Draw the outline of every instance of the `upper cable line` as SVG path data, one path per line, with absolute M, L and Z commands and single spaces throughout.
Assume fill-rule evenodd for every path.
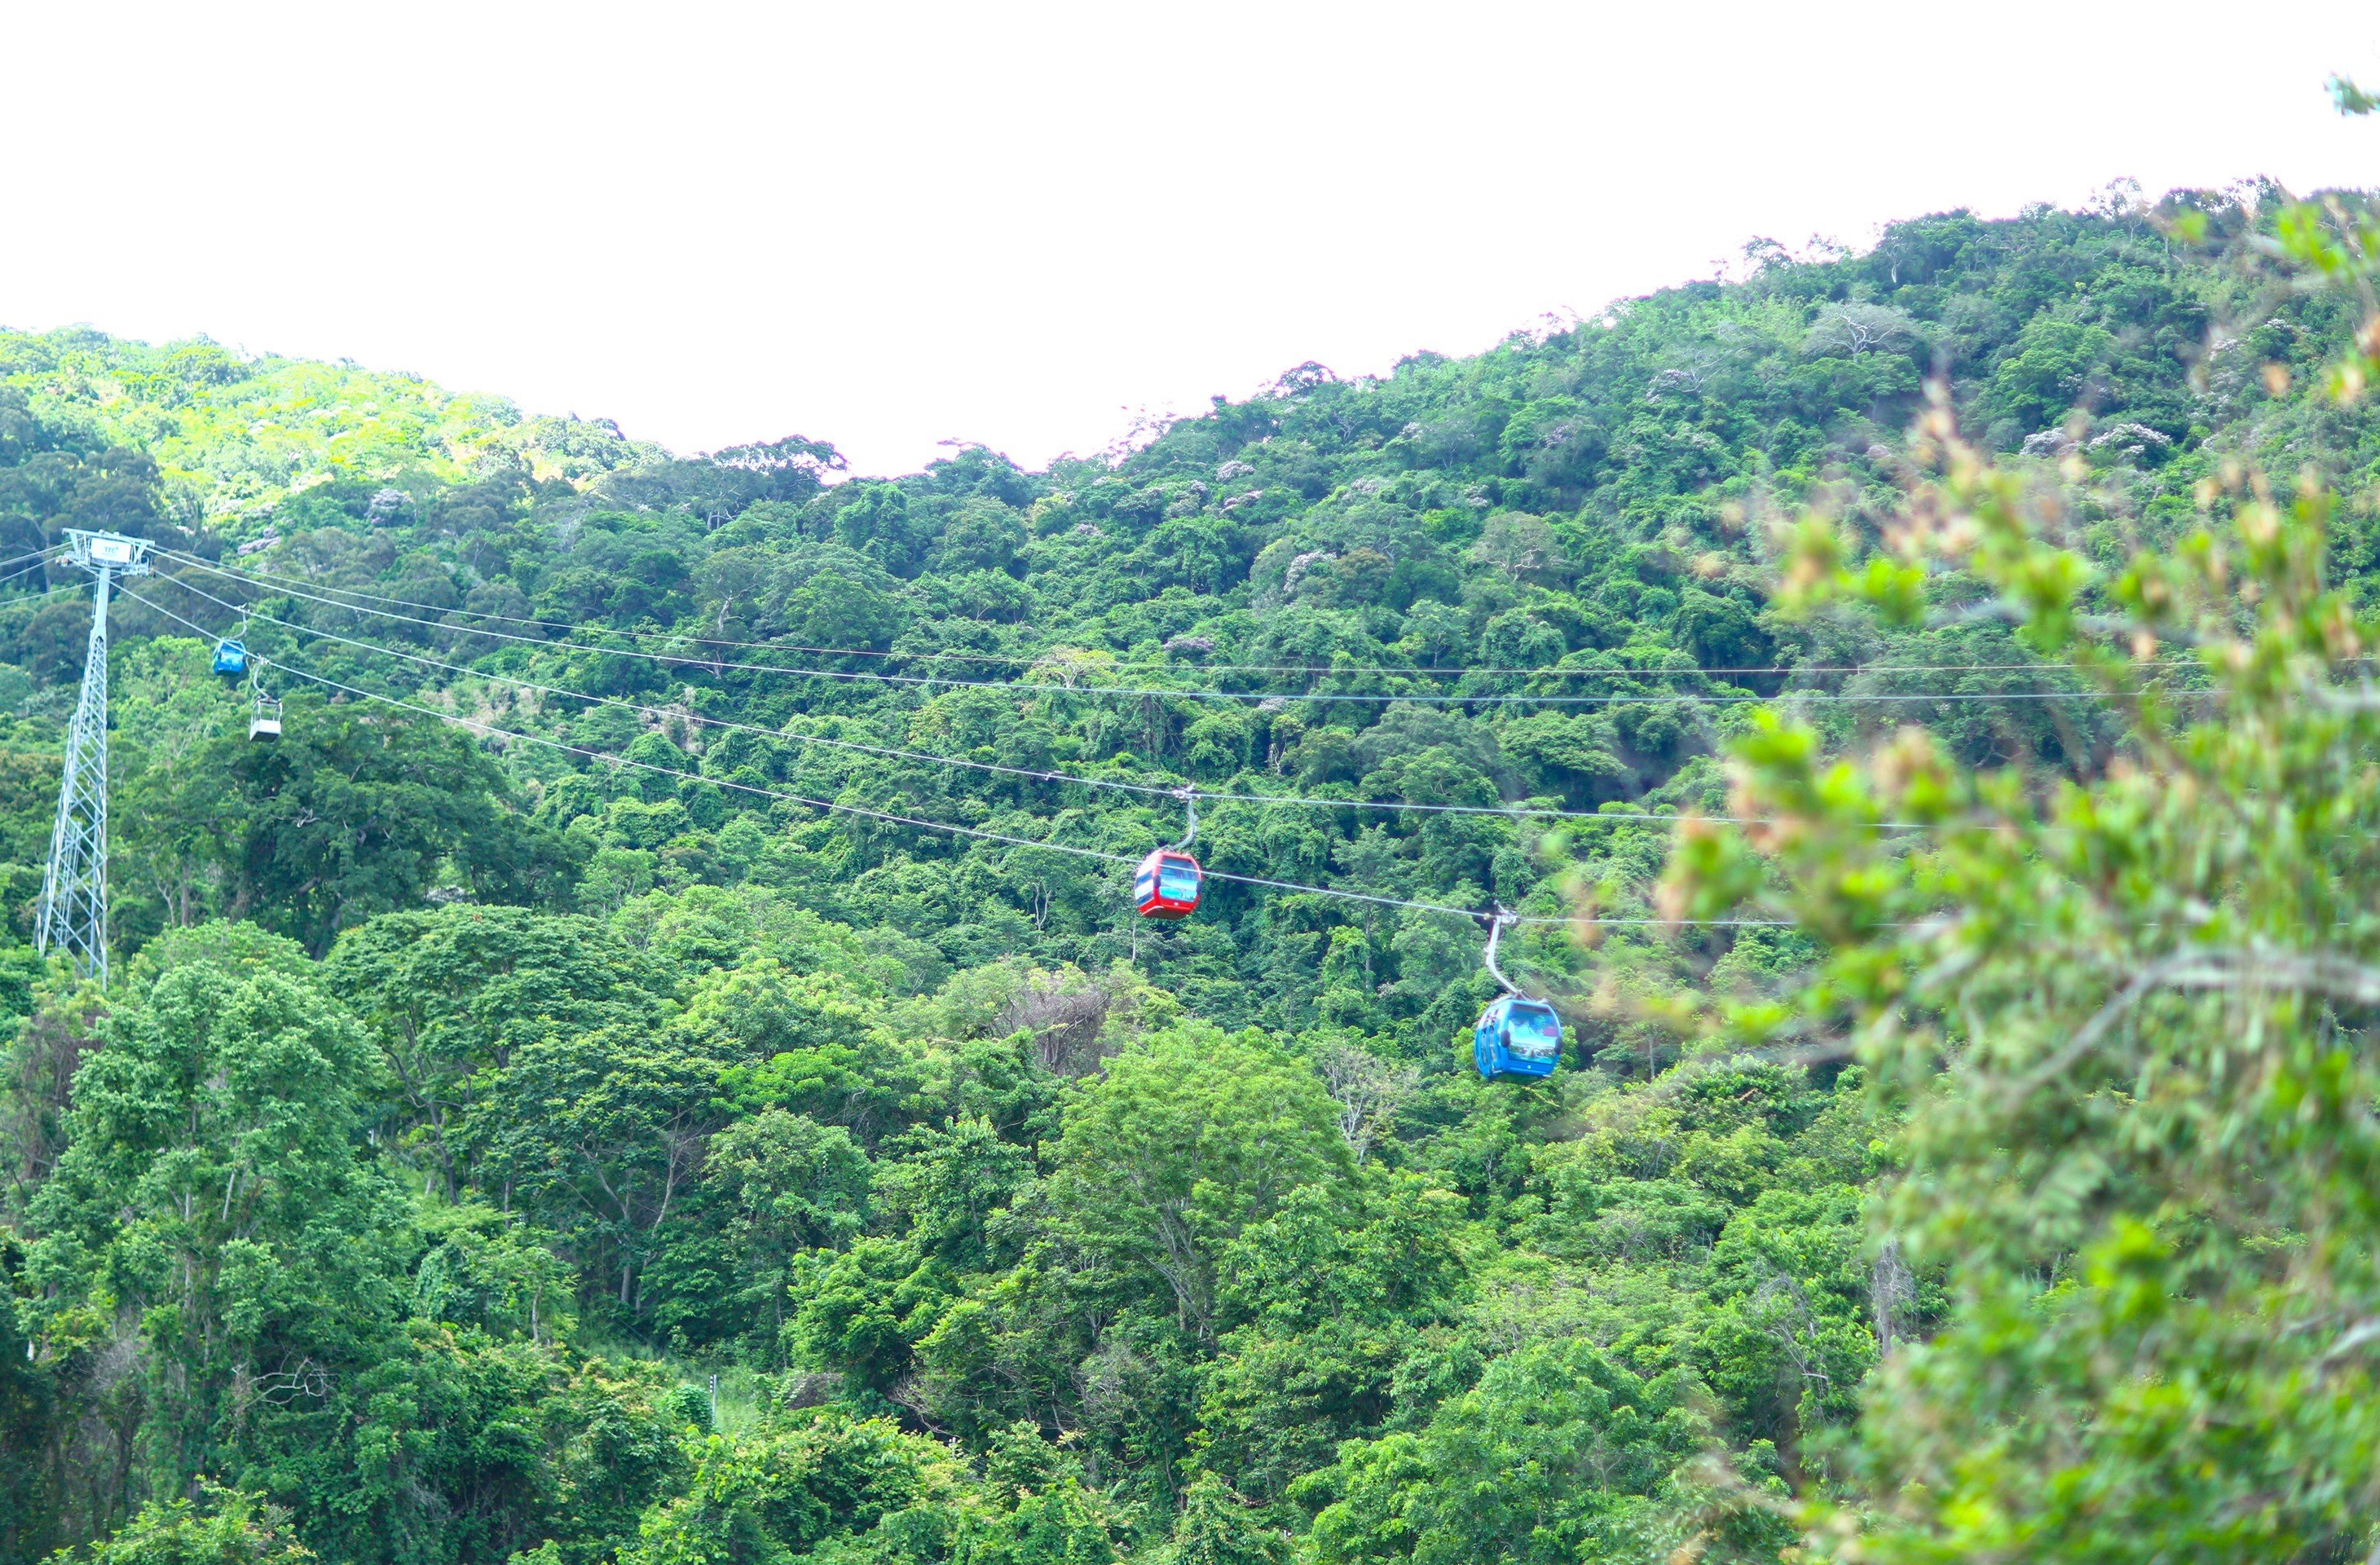
M 1651 811 L 1579 810 L 1527 806 L 1476 806 L 1422 802 L 1344 799 L 1311 795 L 1237 793 L 1201 788 L 1192 784 L 1136 782 L 1121 779 L 1087 777 L 1045 768 L 1028 768 L 778 729 L 688 711 L 683 715 L 695 725 L 758 734 L 772 740 L 961 769 L 1047 783 L 1125 792 L 1146 796 L 1191 797 L 1208 802 L 1518 819 L 1543 819 L 1624 824 L 1676 824 L 1683 816 Z M 644 714 L 651 705 L 588 693 L 482 670 L 292 622 L 223 600 L 186 581 L 169 576 L 158 578 L 219 607 L 313 638 L 518 689 Z M 1770 824 L 1768 818 L 1708 815 L 1698 819 L 1733 824 Z M 1919 822 L 1880 821 L 1878 830 L 1922 830 Z M 136 600 L 164 614 L 172 613 L 134 595 Z
M 1366 675 L 1446 679 L 1471 677 L 1635 678 L 1989 672 L 2055 673 L 2073 670 L 2073 663 L 2039 661 L 1950 663 L 1830 663 L 1706 665 L 1536 666 L 1523 667 L 1304 663 L 1271 664 L 1108 658 L 1096 666 L 1110 670 L 1195 669 L 1201 672 L 1298 675 L 1308 677 Z M 389 606 L 543 628 L 573 635 L 603 636 L 745 650 L 768 650 L 915 662 L 962 662 L 1030 668 L 1074 649 L 1099 656 L 1098 649 L 1059 649 L 1029 655 L 945 650 L 927 652 L 705 637 L 674 630 L 623 628 L 447 606 L 314 582 L 249 567 L 233 570 L 178 551 L 160 550 L 162 556 L 227 578 L 338 595 Z M 439 627 L 468 634 L 486 634 L 440 621 Z M 370 613 L 358 606 L 317 600 L 352 612 Z
M 5 586 L 44 568 L 49 562 L 49 556 L 56 552 L 54 548 L 0 562 L 0 569 L 27 561 L 34 562 L 0 576 L 0 586 Z M 39 596 L 51 596 L 60 591 L 79 590 L 82 585 L 79 581 L 58 584 Z
M 1174 687 L 1149 687 L 1034 681 L 944 678 L 931 675 L 791 667 L 725 661 L 701 656 L 572 643 L 499 631 L 454 626 L 440 621 L 342 602 L 310 590 L 280 586 L 271 595 L 293 597 L 347 613 L 508 642 L 705 670 L 919 688 L 1020 690 L 1034 694 L 1297 703 L 1366 704 L 1595 706 L 1649 705 L 1688 700 L 1712 705 L 1755 704 L 1784 699 L 1849 704 L 2093 699 L 2102 693 L 2085 690 L 1894 692 L 1789 691 L 1771 697 L 1751 692 L 1716 694 L 1691 692 L 1570 695 L 1517 693 L 1238 691 Z M 176 562 L 227 580 L 253 584 L 253 578 L 175 553 Z M 597 627 L 584 627 L 588 634 L 614 634 Z
M 475 718 L 382 694 L 310 671 L 282 659 L 261 660 L 283 672 L 339 693 L 424 715 L 481 734 L 538 746 L 619 768 L 710 784 L 722 789 L 782 800 L 821 810 L 1007 845 L 1055 853 L 1120 866 L 1136 865 L 1137 858 L 1082 845 L 1047 842 L 796 794 L 792 791 L 715 778 L 615 755 L 553 738 L 505 729 Z M 1452 916 L 1476 925 L 1491 916 L 1451 905 L 1208 869 L 1206 878 L 1232 883 Z M 1673 919 L 1632 917 L 1587 919 L 1599 927 L 1788 928 L 1792 920 L 1740 918 Z M 220 639 L 220 634 L 128 589 L 123 595 L 210 639 Z M 1568 916 L 1529 916 L 1508 922 L 1547 925 L 1580 922 Z

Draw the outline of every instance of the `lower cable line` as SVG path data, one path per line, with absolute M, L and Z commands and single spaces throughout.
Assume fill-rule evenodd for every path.
M 1050 843 L 797 794 L 788 791 L 710 777 L 614 755 L 553 738 L 505 729 L 482 721 L 354 685 L 280 660 L 258 658 L 259 661 L 332 691 L 424 715 L 482 734 L 541 746 L 603 764 L 801 805 L 808 807 L 1010 846 L 1053 852 L 1109 864 L 1133 866 L 1138 858 L 1075 844 Z M 1208 878 L 1232 883 L 1451 916 L 1475 924 L 1488 916 L 1456 906 L 1208 869 Z M 1653 918 L 1585 919 L 1597 927 L 1791 928 L 1794 920 L 1731 918 L 1682 920 Z M 208 638 L 220 639 L 203 625 L 127 589 L 123 595 Z M 1517 923 L 1566 924 L 1580 921 L 1567 916 L 1534 916 L 1511 920 Z
M 45 550 L 33 554 L 23 555 L 6 561 L 0 561 L 0 568 L 14 565 L 23 566 L 0 576 L 0 586 L 4 586 L 43 568 L 48 564 L 55 550 Z M 81 588 L 81 582 L 67 582 L 40 596 L 49 596 L 59 590 L 76 590 Z M 31 564 L 21 564 L 26 561 L 32 561 Z

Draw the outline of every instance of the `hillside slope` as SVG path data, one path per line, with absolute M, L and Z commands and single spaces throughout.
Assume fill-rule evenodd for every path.
M 659 446 L 627 440 L 610 422 L 528 417 L 501 398 L 451 394 L 419 378 L 268 355 L 250 358 L 202 339 L 152 347 L 81 328 L 41 334 L 0 331 L 0 383 L 16 391 L 55 442 L 135 449 L 156 462 L 170 511 L 245 542 L 305 487 L 342 479 L 437 485 L 460 481 L 492 466 L 519 466 L 534 479 L 577 480 L 667 455 Z
M 1029 471 L 978 448 L 894 481 L 843 481 L 832 447 L 803 438 L 693 458 L 399 376 L 75 333 L 0 336 L 0 545 L 28 554 L 75 525 L 156 539 L 161 570 L 116 605 L 114 885 L 122 980 L 103 1002 L 18 952 L 0 964 L 0 995 L 27 1021 L 8 1058 L 5 1261 L 25 1347 L 0 1330 L 0 1405 L 21 1464 L 0 1559 L 101 1535 L 204 1474 L 272 1498 L 325 1559 L 675 1559 L 674 1536 L 838 1559 L 1220 1560 L 1661 1557 L 1741 1497 L 1824 1487 L 1886 1327 L 1927 1330 L 1946 1306 L 1938 1275 L 1905 1276 L 1880 1316 L 1864 1214 L 1893 1127 L 1840 1063 L 1685 1065 L 1665 999 L 1772 996 L 1818 949 L 1790 928 L 1650 926 L 1676 814 L 1728 812 L 1720 748 L 1773 704 L 1843 751 L 1920 723 L 1958 759 L 2045 780 L 2097 773 L 2120 729 L 2070 666 L 2031 655 L 2004 618 L 1946 613 L 1918 630 L 1777 613 L 1776 522 L 1812 503 L 1871 541 L 1896 514 L 1928 378 L 1977 441 L 2094 480 L 2070 541 L 2107 564 L 2180 535 L 2226 460 L 2319 461 L 2350 494 L 2369 486 L 2374 421 L 2306 392 L 2353 317 L 2326 295 L 2278 295 L 2230 249 L 2257 214 L 2207 197 L 2166 209 L 1919 219 L 1855 258 L 1765 258 L 1744 282 L 1670 289 L 1562 332 L 1353 382 L 1305 365 L 1263 395 L 1179 422 L 1123 460 Z M 90 609 L 55 563 L 0 599 L 0 846 L 11 936 L 26 939 Z M 1572 1069 L 1535 1089 L 1473 1075 L 1467 1027 L 1493 993 L 1477 913 L 1523 913 L 1508 966 L 1566 1007 Z M 1216 878 L 1196 918 L 1156 926 L 1128 905 L 1130 863 L 1185 829 L 1178 787 L 1198 790 L 1196 851 Z M 247 741 L 248 690 L 202 682 L 208 637 L 241 629 L 287 711 L 278 746 Z M 2348 509 L 2333 564 L 2371 599 L 2370 511 Z M 1772 1557 L 1791 1534 L 1755 1504 L 1729 1523 L 1748 1557 Z M 2202 211 L 2209 242 L 2179 244 L 2159 219 Z M 1584 899 L 1609 920 L 1587 946 L 1562 921 Z M 1946 612 L 1982 597 L 1955 576 L 1929 588 Z

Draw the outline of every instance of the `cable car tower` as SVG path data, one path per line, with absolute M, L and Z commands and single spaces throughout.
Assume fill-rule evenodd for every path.
M 92 625 L 79 700 L 67 729 L 60 798 L 37 920 L 35 943 L 39 952 L 65 951 L 78 973 L 95 978 L 103 989 L 107 976 L 107 608 L 115 579 L 149 574 L 150 541 L 113 533 L 65 528 L 71 564 L 91 572 L 95 581 Z

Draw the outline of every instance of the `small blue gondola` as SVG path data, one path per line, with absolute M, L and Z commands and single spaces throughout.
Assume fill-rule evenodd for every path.
M 1551 1075 L 1559 1067 L 1562 1035 L 1560 1017 L 1551 1006 L 1524 995 L 1497 964 L 1497 952 L 1504 928 L 1517 920 L 1499 905 L 1492 913 L 1484 960 L 1488 971 L 1504 992 L 1486 1008 L 1475 1027 L 1475 1064 L 1483 1079 L 1493 1081 L 1500 1077 L 1540 1078 Z
M 249 659 L 243 641 L 237 638 L 225 638 L 218 641 L 212 656 L 212 672 L 219 675 L 236 678 L 247 673 Z
M 1521 996 L 1507 994 L 1490 1003 L 1475 1026 L 1475 1063 L 1483 1079 L 1492 1080 L 1503 1076 L 1540 1078 L 1553 1074 L 1559 1063 L 1563 1035 L 1560 1017 L 1550 1006 Z

